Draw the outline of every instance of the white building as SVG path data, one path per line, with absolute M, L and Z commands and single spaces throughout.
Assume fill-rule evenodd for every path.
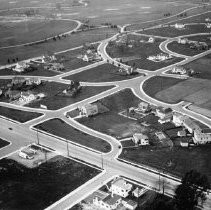
M 25 80 L 27 86 L 28 85 L 34 85 L 32 84 L 40 85 L 41 83 L 41 79 L 39 78 L 32 77 L 34 78 L 26 78 L 26 82 Z
M 36 99 L 35 95 L 31 92 L 29 91 L 27 92 L 21 92 L 21 95 L 19 99 L 20 102 L 28 103 Z
M 87 104 L 83 106 L 82 106 L 80 110 L 80 114 L 83 116 L 90 117 L 88 116 L 92 116 L 98 114 L 98 106 L 95 104 Z
M 150 56 L 146 59 L 156 62 L 159 62 L 167 60 L 172 58 L 173 57 L 169 54 L 160 53 L 160 54 Z
M 133 136 L 133 137 L 132 141 L 136 144 L 143 145 L 149 145 L 149 140 L 148 136 L 145 135 L 141 133 L 135 133 Z
M 173 116 L 173 123 L 176 124 L 174 125 L 178 127 L 182 126 L 184 121 L 187 117 L 187 116 L 177 113 L 174 113 Z
M 93 204 L 99 207 L 100 208 L 107 210 L 115 210 L 119 204 L 120 204 L 122 200 L 120 196 L 118 195 L 112 195 L 114 196 L 109 195 L 103 199 L 99 197 L 98 196 L 94 197 L 93 202 Z
M 137 187 L 132 193 L 133 196 L 137 198 L 144 194 L 147 190 L 146 188 L 141 188 Z
M 115 194 L 125 198 L 126 197 L 127 197 L 132 188 L 132 184 L 127 183 L 123 178 L 118 178 L 112 182 L 111 185 L 110 190 L 113 196 L 113 194 Z
M 178 43 L 181 44 L 188 44 L 189 42 L 190 41 L 186 38 L 178 38 Z
M 156 112 L 157 116 L 162 120 L 166 120 L 164 119 L 168 120 L 166 119 L 171 119 L 173 115 L 172 109 L 171 108 L 167 108 L 159 107 L 156 109 Z
M 124 199 L 123 201 L 122 199 L 122 204 L 129 210 L 135 210 L 136 209 L 138 205 L 137 202 L 129 199 Z
M 204 144 L 211 143 L 211 134 L 205 133 L 200 132 L 202 131 L 196 130 L 194 132 L 193 142 L 196 144 Z
M 23 61 L 20 62 L 18 62 L 14 68 L 11 70 L 18 72 L 24 72 L 29 66 L 30 65 Z
M 173 26 L 177 29 L 184 29 L 185 27 L 185 25 L 181 23 L 177 23 Z
M 154 37 L 150 37 L 148 41 L 148 43 L 154 43 L 155 42 L 155 38 Z
M 138 106 L 138 110 L 140 110 L 140 111 L 145 113 L 150 111 L 151 109 L 150 104 L 149 104 L 146 102 L 140 102 Z
M 185 68 L 181 66 L 174 66 L 172 69 L 172 73 L 184 75 L 185 74 L 187 74 L 187 72 Z
M 194 123 L 192 119 L 191 121 L 191 119 L 187 117 L 188 118 L 185 118 L 183 122 L 183 126 L 191 133 L 192 133 L 197 130 L 200 131 L 201 131 L 201 129 L 195 122 Z
M 207 22 L 210 22 L 211 20 L 210 18 L 205 18 L 206 23 Z
M 211 28 L 211 23 L 207 23 L 206 26 L 207 28 Z

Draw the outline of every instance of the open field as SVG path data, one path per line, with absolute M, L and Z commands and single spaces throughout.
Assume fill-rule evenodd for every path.
M 26 210 L 30 209 L 35 210 L 39 210 L 44 209 L 83 184 L 98 174 L 100 171 L 83 164 L 70 159 L 65 158 L 61 156 L 57 156 L 35 168 L 31 169 L 21 165 L 13 160 L 7 159 L 2 159 L 0 162 L 1 171 L 0 178 L 0 185 L 2 189 L 0 193 L 1 201 L 0 205 L 2 209 L 9 209 Z
M 0 149 L 10 144 L 9 142 L 0 138 Z
M 165 61 L 159 62 L 154 62 L 147 59 L 148 56 L 156 55 L 163 52 L 159 49 L 159 47 L 160 43 L 165 40 L 163 39 L 156 39 L 155 43 L 140 42 L 140 40 L 147 39 L 140 36 L 136 35 L 138 36 L 129 36 L 129 40 L 135 40 L 135 43 L 134 43 L 132 48 L 131 48 L 124 46 L 116 46 L 115 44 L 111 44 L 107 46 L 107 51 L 110 56 L 114 58 L 121 58 L 124 62 L 124 58 L 130 58 L 134 57 L 133 59 L 129 59 L 127 62 L 128 65 L 134 66 L 141 69 L 144 69 L 153 71 L 170 65 L 178 62 L 182 60 L 183 59 L 174 57 L 171 59 Z
M 171 173 L 177 175 L 181 177 L 188 171 L 192 169 L 195 169 L 201 173 L 207 175 L 211 182 L 211 164 L 210 166 L 211 145 L 205 146 L 200 146 L 189 148 L 175 147 L 171 150 L 166 148 L 158 149 L 145 148 L 141 147 L 133 149 L 124 149 L 120 157 L 129 161 L 150 166 L 156 168 L 160 169 L 162 171 Z M 168 161 L 172 161 L 172 166 L 168 166 Z
M 73 75 L 63 78 L 64 79 L 77 81 L 90 82 L 105 82 L 118 81 L 131 79 L 135 77 L 140 76 L 140 74 L 130 75 L 124 75 L 118 72 L 118 71 L 120 68 L 115 66 L 111 64 L 107 64 L 107 63 L 98 66 Z
M 138 121 L 119 115 L 118 113 L 123 110 L 131 107 L 136 106 L 142 101 L 135 96 L 134 96 L 131 90 L 130 89 L 126 89 L 117 93 L 100 100 L 98 101 L 101 103 L 106 107 L 110 110 L 109 111 L 105 113 L 94 116 L 90 118 L 84 118 L 78 119 L 79 122 L 93 129 L 112 136 L 119 138 L 124 138 L 132 136 L 134 133 L 144 129 L 141 125 L 136 122 Z
M 45 93 L 46 97 L 28 104 L 27 106 L 35 108 L 40 108 L 40 104 L 47 106 L 48 109 L 53 110 L 59 109 L 85 99 L 98 94 L 102 92 L 112 88 L 112 86 L 103 86 L 95 87 L 87 86 L 83 86 L 81 91 L 74 97 L 66 96 L 62 94 L 62 91 L 66 89 L 69 86 L 66 84 L 51 82 L 47 82 L 46 84 L 39 86 L 35 87 L 32 92 L 41 93 Z
M 155 77 L 152 77 L 146 81 L 145 82 L 143 85 L 143 89 L 147 95 L 152 96 L 150 97 L 155 97 L 155 95 L 159 92 L 175 85 L 178 83 L 182 82 L 183 80 L 175 78 L 163 77 L 153 76 Z
M 148 95 L 161 101 L 163 101 L 167 103 L 177 103 L 181 101 L 187 101 L 192 103 L 200 107 L 207 109 L 211 109 L 210 105 L 211 103 L 211 94 L 210 96 L 211 85 L 210 80 L 194 78 L 190 78 L 186 80 L 183 80 L 174 78 L 156 77 L 152 77 L 144 83 L 143 89 Z
M 201 25 L 187 25 L 186 24 L 185 29 L 176 29 L 176 28 L 172 26 L 173 27 L 164 27 L 142 31 L 139 33 L 144 34 L 153 35 L 167 37 L 174 37 L 186 35 L 190 34 L 203 33 L 210 33 L 211 31 L 211 29 L 206 27 L 204 24 L 199 24 Z
M 94 149 L 98 151 L 107 153 L 108 152 L 111 150 L 111 145 L 105 141 L 99 138 L 92 136 L 89 135 L 78 130 L 67 124 L 63 121 L 60 119 L 51 119 L 35 126 L 35 128 L 45 131 L 49 133 L 65 139 L 68 141 L 70 141 L 74 142 L 83 146 L 85 146 L 91 149 Z
M 0 28 L 1 32 L 0 37 L 0 46 L 2 47 L 9 46 L 31 42 L 41 40 L 50 37 L 58 35 L 62 33 L 70 31 L 76 27 L 77 25 L 75 22 L 66 20 L 48 20 L 42 19 L 44 20 L 30 19 L 21 19 L 17 17 L 17 20 L 13 19 L 8 20 L 3 18 L 3 20 L 0 19 Z
M 19 122 L 24 123 L 31 120 L 41 116 L 43 115 L 41 113 L 33 112 L 24 111 L 16 109 L 9 108 L 1 106 L 0 107 L 0 116 L 2 116 Z
M 57 41 L 51 40 L 48 41 L 43 43 L 30 46 L 17 47 L 8 49 L 4 49 L 0 50 L 0 64 L 6 64 L 9 57 L 10 58 L 17 58 L 20 60 L 18 61 L 28 59 L 32 57 L 35 57 L 40 56 L 47 53 L 48 52 L 56 52 L 61 51 L 80 46 L 87 42 L 91 43 L 92 42 L 96 42 L 107 38 L 112 36 L 117 33 L 117 29 L 106 28 L 102 28 L 100 29 L 94 29 L 89 31 L 79 32 L 76 33 L 66 37 L 62 37 L 61 39 L 57 39 Z
M 185 65 L 185 67 L 193 69 L 195 72 L 199 72 L 200 73 L 193 76 L 195 77 L 204 79 L 208 79 L 211 80 L 211 54 L 208 55 L 203 57 L 192 62 Z
M 146 21 L 137 21 L 136 19 L 132 25 L 127 27 L 127 30 L 131 31 L 132 30 L 138 30 L 162 24 L 173 23 L 180 22 L 180 19 L 182 19 L 185 17 L 172 17 L 172 15 L 173 15 L 177 14 L 182 11 L 189 8 L 194 7 L 194 5 L 195 3 L 195 6 L 200 5 L 200 1 L 196 1 L 198 0 L 194 1 L 187 1 L 178 3 L 174 1 L 175 2 L 167 2 L 162 4 L 163 8 L 160 11 L 159 16 L 157 13 L 157 16 L 152 16 L 152 19 L 148 18 L 148 21 L 145 20 L 147 19 L 142 19 Z M 190 10 L 186 12 L 188 18 L 189 15 L 190 16 L 206 12 L 210 10 L 211 6 L 209 5 L 205 7 L 198 7 L 194 9 Z M 166 18 L 164 15 L 164 13 L 169 12 L 171 15 L 170 17 Z M 165 8 L 170 6 L 171 4 L 172 8 L 168 9 Z M 151 19 L 156 20 L 154 21 L 150 21 Z

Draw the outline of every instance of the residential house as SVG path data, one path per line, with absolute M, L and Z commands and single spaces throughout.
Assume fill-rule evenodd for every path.
M 185 137 L 187 133 L 186 132 L 185 130 L 181 130 L 177 132 L 177 136 L 181 137 Z
M 32 84 L 40 85 L 41 83 L 41 79 L 37 77 L 33 77 L 31 78 L 27 78 L 26 81 L 26 85 L 34 85 Z
M 177 23 L 173 26 L 177 29 L 184 29 L 185 28 L 185 24 L 179 23 Z
M 187 74 L 187 71 L 184 67 L 180 66 L 174 66 L 171 71 L 172 71 L 172 73 L 184 75 L 185 74 Z
M 36 99 L 36 96 L 30 91 L 26 91 L 28 92 L 21 92 L 21 95 L 19 99 L 20 102 L 28 103 Z
M 87 104 L 83 106 L 80 108 L 80 115 L 88 117 L 91 116 L 98 114 L 98 106 L 95 104 Z
M 148 189 L 144 188 L 137 187 L 132 193 L 133 196 L 137 198 L 144 194 L 147 190 Z
M 167 60 L 172 58 L 173 57 L 169 54 L 160 53 L 160 54 L 150 56 L 146 59 L 153 61 L 158 62 Z
M 27 80 L 23 77 L 13 77 L 12 80 L 12 82 L 10 82 L 14 85 L 21 85 Z
M 44 69 L 47 70 L 56 71 L 60 71 L 64 70 L 64 65 L 61 63 L 50 63 L 46 66 L 44 66 Z
M 22 62 L 18 62 L 12 70 L 18 72 L 23 72 L 29 67 L 29 63 L 28 65 L 25 61 L 20 61 Z
M 100 207 L 100 208 L 108 210 L 113 210 L 117 208 L 119 204 L 121 204 L 122 199 L 121 198 L 119 195 L 109 195 L 103 199 L 99 198 L 101 197 L 96 196 L 93 200 L 93 204 Z
M 132 188 L 132 184 L 128 183 L 122 178 L 118 178 L 112 182 L 111 185 L 110 190 L 113 196 L 113 194 L 115 194 L 125 198 L 126 197 L 127 197 Z
M 182 126 L 184 121 L 187 117 L 187 116 L 180 114 L 175 112 L 174 114 L 173 112 L 173 118 L 172 122 L 174 123 L 176 127 L 178 127 Z
M 211 22 L 211 19 L 209 18 L 205 18 L 205 22 Z
M 178 43 L 181 44 L 188 44 L 189 42 L 190 41 L 186 38 L 178 38 Z
M 128 210 L 135 210 L 137 208 L 138 204 L 136 201 L 129 199 L 124 199 L 123 198 L 122 203 Z
M 133 136 L 132 140 L 136 145 L 140 144 L 138 145 L 149 145 L 149 140 L 148 136 L 141 133 L 135 133 Z
M 211 28 L 211 23 L 207 23 L 206 26 L 207 28 Z
M 138 108 L 141 112 L 145 113 L 150 111 L 151 109 L 150 104 L 147 104 L 149 103 L 142 101 L 144 102 L 140 102 L 138 106 Z
M 162 123 L 168 122 L 172 119 L 173 113 L 171 108 L 167 108 L 159 107 L 156 109 L 156 113 L 159 118 L 160 118 L 159 122 Z
M 90 51 L 92 50 L 87 50 L 87 52 L 82 56 L 82 60 L 86 62 L 99 61 L 101 60 L 101 56 L 97 53 Z
M 183 126 L 191 133 L 192 133 L 197 130 L 200 131 L 201 131 L 201 129 L 194 121 L 187 117 L 188 118 L 185 118 L 183 122 Z
M 20 91 L 12 90 L 11 91 L 10 89 L 5 92 L 5 97 L 7 97 L 11 100 L 15 100 L 20 98 L 21 94 Z
M 155 38 L 154 37 L 150 37 L 148 41 L 148 43 L 154 43 L 155 42 Z
M 180 141 L 181 148 L 182 147 L 188 147 L 189 145 L 189 143 L 187 139 L 184 139 Z
M 193 142 L 198 145 L 199 144 L 204 144 L 211 143 L 211 134 L 205 133 L 203 133 L 199 130 L 194 130 Z

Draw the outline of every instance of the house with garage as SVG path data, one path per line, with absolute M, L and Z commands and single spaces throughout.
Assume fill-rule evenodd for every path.
M 14 66 L 16 67 L 12 68 L 13 71 L 17 72 L 21 73 L 19 72 L 23 72 L 29 67 L 31 66 L 27 63 L 28 62 L 23 61 L 19 62 Z
M 156 109 L 156 113 L 159 118 L 161 119 L 157 120 L 162 124 L 168 122 L 170 122 L 173 116 L 173 112 L 171 108 L 167 108 L 159 107 Z
M 80 108 L 80 114 L 81 116 L 85 116 L 88 117 L 93 116 L 97 114 L 98 114 L 98 106 L 95 104 L 87 104 L 83 106 Z
M 132 195 L 137 198 L 138 198 L 146 192 L 147 192 L 147 189 L 145 188 L 140 187 L 136 187 L 136 188 L 137 189 L 133 190 Z
M 149 145 L 149 140 L 148 136 L 141 133 L 135 133 L 133 136 L 132 141 L 137 145 L 141 145 L 146 146 L 144 145 Z
M 122 199 L 119 195 L 115 195 L 116 194 L 112 195 L 109 195 L 107 196 L 103 199 L 97 196 L 95 196 L 93 200 L 93 204 L 99 207 L 100 208 L 107 210 L 115 210 L 118 206 L 119 205 L 121 204 Z
M 28 103 L 36 99 L 36 96 L 30 91 L 26 91 L 28 92 L 21 92 L 21 97 L 20 95 L 19 101 L 23 103 Z
M 179 23 L 177 23 L 173 26 L 177 29 L 184 29 L 185 28 L 185 24 Z
M 178 127 L 182 126 L 185 119 L 188 118 L 187 116 L 180 114 L 176 112 L 174 113 L 173 114 L 173 118 L 172 122 L 174 123 L 176 127 Z
M 41 83 L 41 79 L 37 77 L 33 77 L 31 78 L 26 78 L 26 79 L 25 83 L 26 81 L 26 85 L 31 85 L 35 84 L 36 85 L 40 85 Z
M 138 106 L 138 110 L 144 113 L 146 113 L 150 111 L 151 109 L 150 104 L 146 102 L 142 101 L 144 102 L 140 102 Z
M 110 190 L 113 196 L 114 194 L 117 195 L 118 195 L 125 198 L 126 197 L 128 196 L 130 191 L 131 191 L 132 187 L 132 184 L 128 183 L 122 178 L 121 177 L 116 179 L 111 183 L 111 185 Z
M 178 38 L 178 41 L 176 41 L 180 44 L 189 44 L 189 42 L 188 38 Z
M 183 75 L 187 74 L 187 71 L 184 67 L 180 66 L 174 66 L 171 71 L 172 73 L 177 74 Z
M 193 139 L 194 144 L 200 145 L 198 144 L 204 144 L 211 143 L 211 134 L 207 133 L 203 133 L 199 130 L 194 130 L 194 134 Z

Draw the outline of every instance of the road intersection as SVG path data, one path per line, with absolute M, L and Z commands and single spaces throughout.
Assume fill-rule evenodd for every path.
M 91 186 L 93 191 L 101 185 L 115 176 L 121 175 L 137 181 L 144 184 L 146 186 L 155 189 L 159 192 L 158 180 L 161 179 L 165 180 L 165 193 L 172 196 L 176 187 L 180 182 L 180 180 L 169 174 L 164 173 L 146 166 L 136 166 L 118 160 L 118 157 L 122 150 L 120 143 L 114 138 L 105 134 L 100 133 L 81 124 L 72 119 L 66 119 L 66 112 L 73 110 L 88 103 L 91 103 L 105 97 L 115 93 L 126 88 L 130 88 L 137 97 L 144 101 L 157 106 L 171 107 L 175 111 L 188 115 L 197 120 L 211 127 L 211 119 L 197 113 L 192 112 L 186 108 L 187 102 L 181 102 L 177 104 L 168 104 L 157 100 L 147 95 L 143 90 L 143 84 L 150 78 L 154 76 L 167 76 L 181 78 L 180 76 L 171 75 L 166 73 L 171 67 L 177 64 L 153 71 L 142 69 L 138 69 L 139 72 L 145 74 L 132 79 L 120 81 L 95 83 L 87 82 L 82 82 L 82 86 L 108 86 L 113 85 L 114 87 L 106 91 L 94 96 L 55 111 L 48 110 L 34 109 L 25 107 L 21 107 L 1 102 L 0 105 L 27 111 L 34 111 L 43 113 L 43 116 L 24 123 L 12 122 L 4 119 L 0 119 L 1 129 L 1 137 L 10 140 L 12 144 L 2 149 L 0 154 L 0 158 L 4 157 L 8 154 L 17 150 L 21 147 L 31 143 L 37 142 L 37 131 L 32 127 L 37 124 L 53 118 L 59 118 L 61 119 L 71 126 L 88 134 L 105 140 L 111 144 L 112 150 L 108 153 L 102 153 L 92 150 L 88 150 L 84 147 L 68 142 L 64 139 L 58 138 L 54 136 L 39 132 L 39 143 L 48 147 L 50 147 L 60 154 L 67 156 L 67 143 L 69 146 L 69 152 L 70 156 L 90 163 L 104 169 L 102 174 L 68 195 L 51 206 L 47 209 L 67 209 L 74 205 L 87 194 L 91 193 L 90 188 Z M 103 61 L 52 77 L 39 77 L 42 79 L 68 84 L 70 81 L 63 79 L 63 78 L 73 74 L 88 70 L 92 68 L 107 62 L 112 63 L 113 61 L 116 65 L 120 64 L 106 53 L 106 48 L 110 40 L 114 40 L 119 34 L 116 35 L 101 42 L 98 48 L 98 53 L 102 55 Z M 202 53 L 192 57 L 178 54 L 168 50 L 167 45 L 171 42 L 177 40 L 177 38 L 170 38 L 161 43 L 160 48 L 163 52 L 172 54 L 173 56 L 185 58 L 179 63 L 180 65 L 185 64 L 211 53 L 211 49 Z M 205 206 L 208 210 L 211 207 L 210 198 Z M 1 76 L 0 79 L 11 79 L 13 76 Z M 8 131 L 9 126 L 13 128 L 13 131 Z M 124 31 L 124 25 L 120 31 Z M 189 35 L 190 36 L 194 36 L 197 34 Z

